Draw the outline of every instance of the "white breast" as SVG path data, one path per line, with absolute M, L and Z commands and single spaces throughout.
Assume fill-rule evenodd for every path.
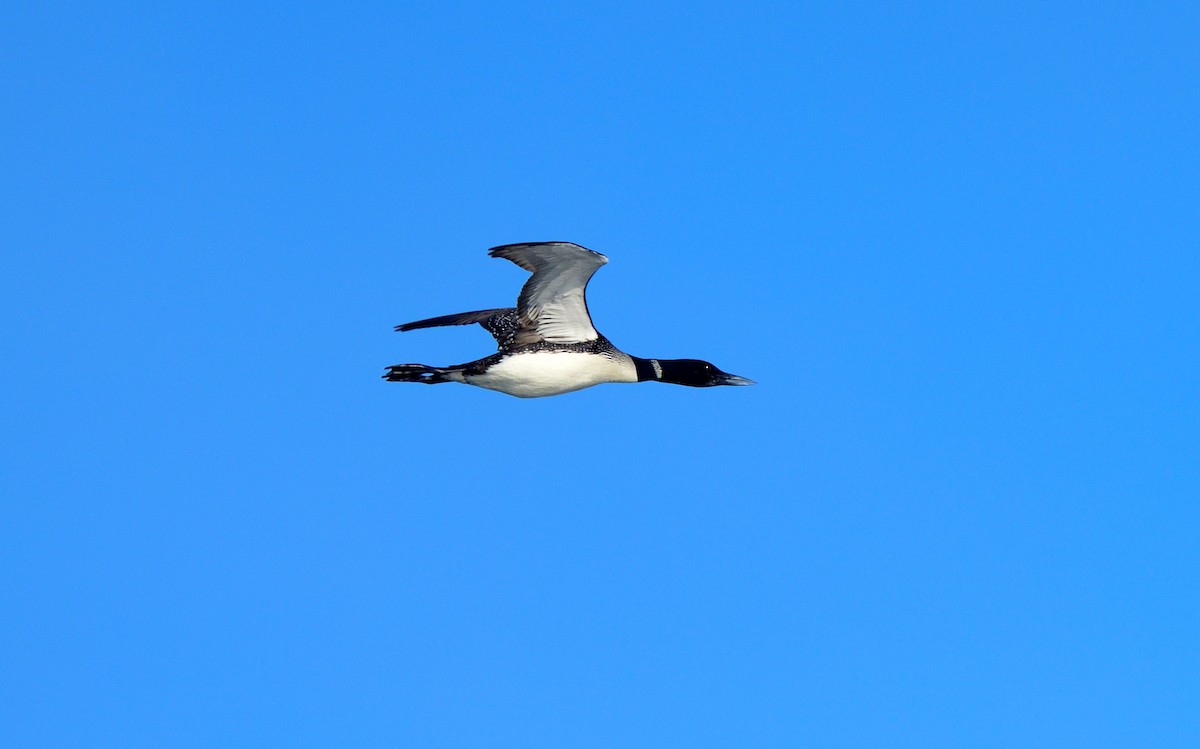
M 539 351 L 512 355 L 487 369 L 482 375 L 467 375 L 464 380 L 469 384 L 525 398 L 551 396 L 610 382 L 637 382 L 636 368 L 627 357 L 615 358 L 594 354 L 571 352 Z

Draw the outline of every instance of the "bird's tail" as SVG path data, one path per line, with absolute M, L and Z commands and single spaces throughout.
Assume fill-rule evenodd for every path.
M 418 382 L 428 384 L 437 384 L 447 382 L 463 382 L 461 373 L 458 369 L 450 368 L 441 368 L 420 364 L 401 364 L 388 367 L 387 372 L 383 375 L 384 379 L 390 382 Z

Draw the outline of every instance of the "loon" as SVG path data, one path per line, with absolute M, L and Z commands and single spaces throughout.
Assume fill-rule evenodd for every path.
M 503 245 L 488 250 L 490 256 L 509 260 L 532 274 L 521 290 L 515 308 L 497 308 L 436 317 L 396 326 L 397 331 L 478 323 L 497 340 L 498 353 L 475 361 L 443 368 L 414 363 L 389 366 L 383 378 L 390 382 L 418 382 L 428 384 L 459 382 L 524 398 L 553 396 L 601 384 L 653 381 L 696 387 L 755 384 L 752 380 L 727 373 L 705 361 L 689 359 L 644 359 L 621 352 L 594 328 L 586 303 L 585 288 L 595 271 L 608 262 L 608 257 L 570 242 L 540 242 Z

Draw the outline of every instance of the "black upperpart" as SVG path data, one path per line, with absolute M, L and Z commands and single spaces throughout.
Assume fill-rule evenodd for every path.
M 724 385 L 754 385 L 754 381 L 724 372 L 707 361 L 689 359 L 669 360 L 645 359 L 632 356 L 637 370 L 639 381 L 656 381 L 693 387 L 708 387 Z

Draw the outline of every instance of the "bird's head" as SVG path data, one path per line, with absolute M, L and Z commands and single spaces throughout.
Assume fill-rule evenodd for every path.
M 666 360 L 653 360 L 649 360 L 657 381 L 693 387 L 708 387 L 724 385 L 740 386 L 756 384 L 753 380 L 724 372 L 711 363 L 701 360 L 688 359 Z

